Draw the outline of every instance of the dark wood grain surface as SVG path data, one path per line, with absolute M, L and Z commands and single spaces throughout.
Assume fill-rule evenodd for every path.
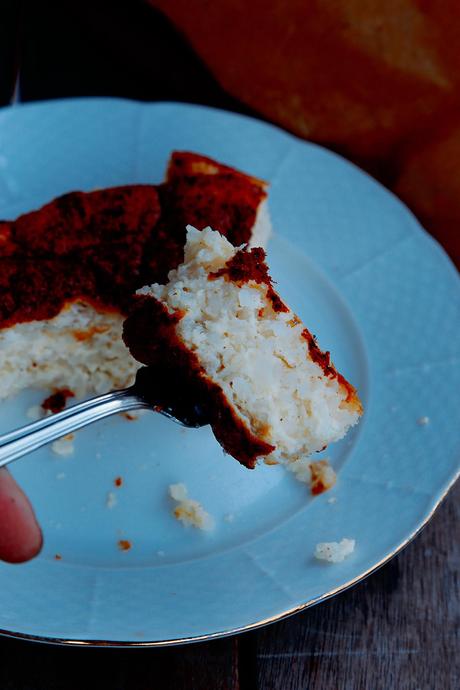
M 198 690 L 438 690 L 460 689 L 460 545 L 459 484 L 442 504 L 433 519 L 411 545 L 375 574 L 345 593 L 289 619 L 254 632 L 227 639 L 179 648 L 127 650 L 117 649 L 63 648 L 0 638 L 0 690 L 75 690 L 91 686 L 97 677 L 99 686 L 117 690 L 189 689 Z M 109 4 L 96 0 L 91 3 L 3 3 L 0 12 L 0 104 L 9 102 L 14 85 L 15 64 L 21 62 L 21 100 L 83 95 L 115 95 L 154 100 L 171 99 L 206 103 L 242 111 L 247 110 L 227 96 L 170 25 L 138 1 Z
M 14 0 L 3 0 L 0 4 L 0 106 L 8 105 L 13 95 L 20 56 L 20 39 L 22 10 L 21 3 Z

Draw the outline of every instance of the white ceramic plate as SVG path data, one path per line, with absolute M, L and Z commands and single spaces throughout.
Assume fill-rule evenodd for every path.
M 161 181 L 169 153 L 175 149 L 196 150 L 271 182 L 270 205 L 275 231 L 268 258 L 280 292 L 333 356 L 336 365 L 358 388 L 367 412 L 358 429 L 326 452 L 339 474 L 338 484 L 331 493 L 312 499 L 307 489 L 280 468 L 262 466 L 251 473 L 222 452 L 208 429 L 184 430 L 151 412 L 135 423 L 116 417 L 78 433 L 75 455 L 64 459 L 45 449 L 21 460 L 11 469 L 31 497 L 46 534 L 43 552 L 33 563 L 19 566 L 0 565 L 0 628 L 12 635 L 78 643 L 162 644 L 214 637 L 263 624 L 315 603 L 349 586 L 396 553 L 424 524 L 459 473 L 459 289 L 457 273 L 439 246 L 423 231 L 406 208 L 376 182 L 337 155 L 298 140 L 276 128 L 248 118 L 201 107 L 172 104 L 148 105 L 109 99 L 56 102 L 5 109 L 0 114 L 0 217 L 11 218 L 69 190 Z M 180 480 L 216 519 L 216 530 L 211 534 L 186 529 L 172 517 L 167 485 Z M 355 554 L 334 567 L 313 560 L 316 542 L 356 538 Z M 0 405 L 0 431 L 26 423 L 25 410 L 44 396 L 36 390 Z M 132 549 L 123 553 L 116 546 L 121 537 L 132 541 Z M 118 504 L 109 510 L 106 495 L 115 492 Z M 116 476 L 123 476 L 123 487 L 113 488 Z M 431 423 L 421 427 L 416 421 L 426 415 Z

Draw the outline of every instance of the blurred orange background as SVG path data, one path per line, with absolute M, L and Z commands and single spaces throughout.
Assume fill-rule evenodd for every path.
M 340 153 L 369 172 L 402 198 L 460 267 L 460 0 L 213 0 L 133 0 L 109 4 L 104 0 L 82 0 L 78 3 L 19 3 L 15 0 L 5 0 L 4 19 L 0 24 L 0 55 L 5 69 L 0 72 L 0 104 L 9 103 L 15 84 L 15 67 L 19 72 L 19 100 L 26 101 L 79 96 L 118 96 L 149 101 L 169 100 L 201 103 L 258 116 Z
M 342 154 L 370 172 L 399 195 L 446 248 L 460 266 L 459 229 L 460 211 L 460 3 L 456 0 L 275 0 L 271 2 L 236 0 L 191 3 L 186 0 L 151 0 L 150 4 L 164 13 L 183 34 L 223 88 L 261 115 L 302 137 L 322 144 Z

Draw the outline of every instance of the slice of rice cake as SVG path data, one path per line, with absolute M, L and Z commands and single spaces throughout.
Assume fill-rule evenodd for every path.
M 135 291 L 146 283 L 166 281 L 168 272 L 183 260 L 186 224 L 207 217 L 233 241 L 252 242 L 254 229 L 266 198 L 265 183 L 203 156 L 186 152 L 174 152 L 171 157 L 165 183 L 158 185 L 132 185 L 89 192 L 71 192 L 13 221 L 0 221 L 0 400 L 31 386 L 47 390 L 70 388 L 78 397 L 130 385 L 139 366 L 130 355 L 121 338 L 122 324 Z M 231 235 L 230 228 L 239 226 L 239 233 Z
M 138 301 L 124 325 L 124 339 L 134 358 L 150 367 L 158 386 L 154 384 L 151 396 L 160 395 L 159 406 L 169 407 L 189 401 L 200 406 L 224 450 L 251 469 L 262 456 L 270 462 L 291 462 L 314 452 L 343 437 L 349 428 L 357 422 L 363 410 L 356 391 L 334 367 L 327 352 L 321 351 L 310 333 L 274 290 L 261 248 L 235 248 L 218 232 L 208 228 L 200 232 L 189 226 L 183 264 L 169 274 L 167 285 L 154 284 L 138 290 Z

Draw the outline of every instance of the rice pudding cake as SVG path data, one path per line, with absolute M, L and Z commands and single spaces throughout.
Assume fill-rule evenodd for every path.
M 192 400 L 199 406 L 224 450 L 249 468 L 253 468 L 260 457 L 269 463 L 289 463 L 321 450 L 330 443 L 343 437 L 349 428 L 359 420 L 362 408 L 357 392 L 333 366 L 329 353 L 320 350 L 313 336 L 274 290 L 262 248 L 235 247 L 223 235 L 209 227 L 201 231 L 188 226 L 183 263 L 170 272 L 167 284 L 152 284 L 137 291 L 137 301 L 124 325 L 124 339 L 134 358 L 151 368 L 152 399 L 161 391 L 160 406 L 169 407 Z
M 131 384 L 139 364 L 130 355 L 121 338 L 123 320 L 128 312 L 134 291 L 146 284 L 166 282 L 168 273 L 183 261 L 187 222 L 202 228 L 212 222 L 235 246 L 247 241 L 254 246 L 266 241 L 270 232 L 270 222 L 266 206 L 266 183 L 203 156 L 187 152 L 173 152 L 169 163 L 165 182 L 159 185 L 131 185 L 88 192 L 74 192 L 63 195 L 40 209 L 24 215 L 13 221 L 0 222 L 0 399 L 14 394 L 29 386 L 47 390 L 69 389 L 77 396 L 104 392 Z

